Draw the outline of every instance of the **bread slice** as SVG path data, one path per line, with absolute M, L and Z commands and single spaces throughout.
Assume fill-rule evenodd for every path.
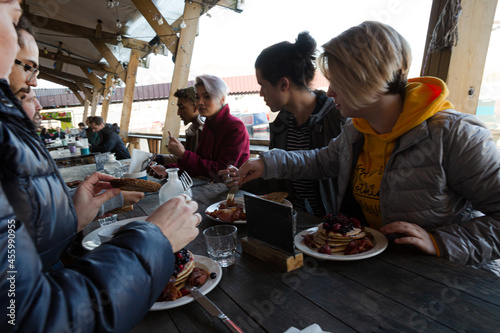
M 112 187 L 119 188 L 126 191 L 147 192 L 155 192 L 159 191 L 162 185 L 159 183 L 151 181 L 141 179 L 127 178 L 123 178 L 119 179 L 114 179 L 109 181 Z

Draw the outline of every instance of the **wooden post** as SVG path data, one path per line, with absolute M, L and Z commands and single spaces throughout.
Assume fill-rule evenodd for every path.
M 122 112 L 121 116 L 120 125 L 120 130 L 122 137 L 126 137 L 129 131 L 129 127 L 135 87 L 137 72 L 139 61 L 140 52 L 137 50 L 132 50 L 131 52 L 130 59 L 128 65 L 126 79 L 125 83 L 126 85 L 124 92 Z
M 89 99 L 85 99 L 84 106 L 83 117 L 82 122 L 84 122 L 85 123 L 87 119 L 88 115 L 88 111 L 90 103 Z
M 459 19 L 458 33 L 459 37 L 457 46 L 436 52 L 424 58 L 425 70 L 421 75 L 438 77 L 446 82 L 450 91 L 449 100 L 453 103 L 456 110 L 466 113 L 475 114 L 476 112 L 488 47 L 496 8 L 498 0 L 470 0 L 461 2 L 462 8 L 462 14 Z M 429 31 L 427 35 L 426 50 L 432 36 L 432 32 L 438 20 L 440 14 L 447 0 L 434 0 L 429 25 Z
M 177 114 L 177 110 L 176 99 L 174 95 L 177 89 L 186 87 L 190 70 L 190 66 L 194 44 L 199 22 L 199 17 L 202 11 L 202 6 L 198 3 L 185 1 L 184 18 L 186 27 L 181 30 L 176 54 L 175 55 L 175 63 L 174 72 L 170 89 L 167 110 L 163 128 L 161 150 L 162 154 L 168 153 L 166 146 L 168 139 L 168 130 L 175 136 L 178 137 L 180 126 L 180 120 Z
M 471 0 L 462 2 L 463 13 L 459 21 L 459 41 L 457 46 L 452 49 L 448 76 L 446 81 L 450 91 L 449 99 L 454 105 L 456 110 L 471 114 L 476 114 L 477 107 L 489 43 L 497 4 L 497 0 Z
M 108 74 L 106 79 L 105 86 L 103 94 L 104 98 L 102 103 L 101 118 L 102 116 L 105 122 L 107 121 L 108 112 L 111 98 L 111 97 L 108 98 L 107 96 L 109 92 L 110 88 L 112 84 L 112 75 Z
M 99 100 L 99 93 L 97 88 L 95 87 L 94 87 L 92 96 L 91 109 L 91 116 L 96 116 L 97 105 Z

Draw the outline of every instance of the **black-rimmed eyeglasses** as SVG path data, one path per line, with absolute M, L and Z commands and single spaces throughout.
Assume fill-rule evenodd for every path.
M 15 64 L 19 65 L 23 67 L 24 67 L 25 71 L 30 71 L 31 73 L 30 78 L 29 76 L 28 82 L 32 82 L 39 74 L 41 72 L 37 69 L 29 65 L 24 63 L 17 59 L 15 59 Z

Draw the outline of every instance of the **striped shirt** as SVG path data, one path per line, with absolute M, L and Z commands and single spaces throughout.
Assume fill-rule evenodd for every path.
M 293 202 L 294 207 L 300 210 L 307 212 L 305 205 L 305 199 L 307 199 L 313 210 L 316 215 L 322 215 L 322 210 L 320 204 L 316 199 L 316 193 L 315 188 L 316 180 L 291 180 L 292 186 L 295 194 Z M 294 117 L 290 117 L 289 122 L 286 151 L 303 150 L 311 149 L 309 144 L 311 135 L 309 125 L 310 120 L 308 119 L 305 123 L 298 127 L 296 126 Z

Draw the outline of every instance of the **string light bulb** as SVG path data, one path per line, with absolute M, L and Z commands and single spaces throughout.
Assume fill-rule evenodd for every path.
M 117 37 L 117 41 L 120 42 L 122 41 L 122 36 L 119 34 Z
M 116 26 L 119 30 L 120 29 L 122 28 L 122 24 L 119 19 L 117 19 Z
M 186 28 L 187 25 L 186 24 L 183 18 L 182 21 L 180 25 L 181 30 L 182 29 Z

